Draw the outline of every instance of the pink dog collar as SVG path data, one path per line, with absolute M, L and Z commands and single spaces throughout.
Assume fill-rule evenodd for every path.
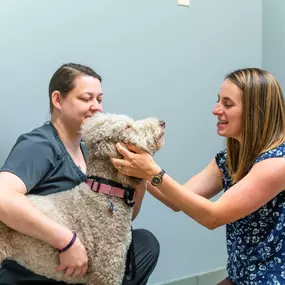
M 127 205 L 131 207 L 135 204 L 135 196 L 136 192 L 135 189 L 129 187 L 125 187 L 125 186 L 119 183 L 106 179 L 94 176 L 89 176 L 86 182 L 92 191 L 97 192 L 103 193 L 109 196 L 110 197 L 117 197 L 122 198 Z M 110 200 L 110 206 L 112 213 L 113 211 L 113 203 L 111 199 Z
M 120 188 L 111 186 L 106 184 L 100 183 L 92 179 L 88 179 L 87 182 L 92 191 L 106 194 L 110 196 L 116 196 L 114 197 L 124 198 L 124 194 L 125 190 Z

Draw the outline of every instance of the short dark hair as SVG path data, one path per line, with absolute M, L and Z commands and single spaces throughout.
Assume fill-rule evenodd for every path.
M 74 87 L 75 89 L 75 85 L 74 83 L 76 78 L 81 75 L 85 75 L 90 76 L 96 78 L 101 82 L 102 80 L 101 76 L 92 69 L 89 67 L 84 65 L 73 63 L 67 63 L 59 67 L 53 75 L 50 81 L 49 86 L 49 95 L 50 113 L 52 113 L 53 109 L 52 99 L 51 96 L 54 91 L 58 91 L 60 92 L 62 96 L 66 96 Z

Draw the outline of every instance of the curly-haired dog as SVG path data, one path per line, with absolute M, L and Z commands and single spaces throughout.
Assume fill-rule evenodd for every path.
M 65 277 L 63 272 L 55 272 L 59 260 L 58 251 L 49 245 L 23 234 L 16 232 L 0 222 L 0 262 L 8 258 L 18 262 L 35 273 L 58 280 L 62 280 L 68 283 L 84 283 L 90 285 L 116 285 L 121 284 L 124 275 L 126 255 L 131 239 L 130 224 L 131 226 L 133 190 L 129 188 L 137 182 L 137 178 L 124 176 L 115 169 L 110 161 L 110 157 L 121 157 L 115 147 L 116 142 L 131 143 L 153 155 L 161 146 L 164 134 L 164 123 L 153 118 L 137 121 L 123 115 L 105 114 L 98 114 L 89 120 L 83 128 L 83 138 L 88 150 L 87 173 L 88 181 L 82 183 L 73 189 L 46 196 L 29 195 L 28 197 L 34 205 L 50 218 L 76 232 L 82 242 L 87 249 L 89 261 L 89 269 L 85 276 L 78 278 Z

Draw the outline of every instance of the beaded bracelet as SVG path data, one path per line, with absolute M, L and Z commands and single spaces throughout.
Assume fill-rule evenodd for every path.
M 65 252 L 66 251 L 73 245 L 75 241 L 77 236 L 75 232 L 74 233 L 73 238 L 71 240 L 68 245 L 61 249 L 58 249 L 58 252 L 61 253 Z

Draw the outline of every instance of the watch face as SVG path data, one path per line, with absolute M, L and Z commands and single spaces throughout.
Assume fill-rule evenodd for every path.
M 161 182 L 161 178 L 158 176 L 154 176 L 152 179 L 152 183 L 156 185 L 160 183 Z

